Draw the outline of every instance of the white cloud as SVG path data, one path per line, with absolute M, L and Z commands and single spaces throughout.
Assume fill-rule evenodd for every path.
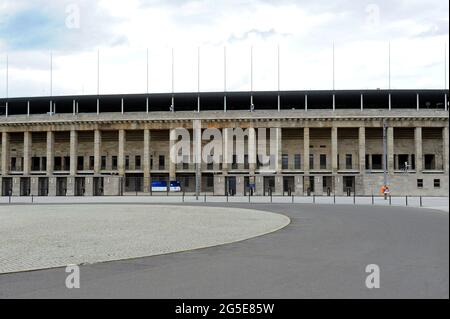
M 343 0 L 327 3 L 309 3 L 301 1 L 269 1 L 265 0 L 231 1 L 180 0 L 171 2 L 134 0 L 128 1 L 111 0 L 89 1 L 80 0 L 81 30 L 60 29 L 58 22 L 64 21 L 64 6 L 72 2 L 67 0 L 57 4 L 48 0 L 38 0 L 49 23 L 39 29 L 39 37 L 57 40 L 58 48 L 32 45 L 15 48 L 13 39 L 1 29 L 7 30 L 9 18 L 31 8 L 27 1 L 5 0 L 0 7 L 1 17 L 7 11 L 12 13 L 0 21 L 0 47 L 10 55 L 10 96 L 44 95 L 49 93 L 49 51 L 54 50 L 53 94 L 92 94 L 97 92 L 97 48 L 101 53 L 100 76 L 100 93 L 129 93 L 146 92 L 146 48 L 149 48 L 149 88 L 151 92 L 171 92 L 171 47 L 175 50 L 175 91 L 197 91 L 197 47 L 201 45 L 200 90 L 205 91 L 220 91 L 224 89 L 223 58 L 223 47 L 227 45 L 227 90 L 250 90 L 250 45 L 254 51 L 254 90 L 275 90 L 277 86 L 277 44 L 281 49 L 281 89 L 332 89 L 332 43 L 335 42 L 335 77 L 337 89 L 387 88 L 387 43 L 391 41 L 392 51 L 391 60 L 392 88 L 442 88 L 444 81 L 444 43 L 448 37 L 448 4 L 440 1 L 380 1 L 376 3 L 377 15 L 375 21 L 367 5 L 357 1 Z M 33 32 L 26 24 L 17 26 L 17 32 Z M 4 57 L 0 61 L 0 72 L 5 72 Z M 5 76 L 0 76 L 0 88 L 5 87 Z M 39 28 L 42 17 L 36 23 Z

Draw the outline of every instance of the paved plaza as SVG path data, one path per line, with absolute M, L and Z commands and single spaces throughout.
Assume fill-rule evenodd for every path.
M 0 206 L 0 273 L 64 266 L 71 264 L 84 264 L 162 254 L 218 245 L 246 239 L 280 229 L 289 223 L 289 218 L 283 215 L 246 209 L 226 208 L 190 207 L 154 205 L 113 205 L 109 204 L 59 205 L 20 205 Z
M 449 213 L 440 210 L 409 207 L 396 207 L 346 204 L 338 205 L 274 203 L 184 203 L 185 210 L 195 213 L 207 208 L 212 215 L 220 207 L 256 210 L 257 214 L 267 211 L 288 216 L 291 222 L 280 230 L 234 243 L 170 254 L 84 265 L 80 267 L 80 289 L 67 289 L 65 285 L 66 273 L 64 267 L 37 271 L 5 274 L 0 274 L 0 298 L 449 298 Z M 377 264 L 380 269 L 380 289 L 368 289 L 365 284 L 367 274 L 365 270 L 368 264 Z M 230 222 L 235 215 L 230 211 L 226 211 L 229 217 L 221 222 Z M 115 204 L 128 210 L 130 206 Z M 220 236 L 220 230 L 216 229 L 216 235 Z

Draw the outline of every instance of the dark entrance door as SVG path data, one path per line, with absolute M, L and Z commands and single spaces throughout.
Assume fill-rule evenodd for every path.
M 30 178 L 28 177 L 21 177 L 20 180 L 20 195 L 23 196 L 30 196 Z
M 264 176 L 264 181 L 263 194 L 266 195 L 272 195 L 270 194 L 274 191 L 275 183 L 275 177 L 273 176 Z
M 236 193 L 236 177 L 234 176 L 227 176 L 226 179 L 226 194 L 228 194 L 230 196 L 234 196 Z
M 8 196 L 12 195 L 12 178 L 10 177 L 5 177 L 3 178 L 2 179 L 2 196 Z
M 85 192 L 85 177 L 76 177 L 75 180 L 75 196 L 84 196 Z
M 57 177 L 56 180 L 56 196 L 66 196 L 67 188 L 67 178 L 65 177 Z
M 48 177 L 39 177 L 38 180 L 38 196 L 48 196 Z
M 355 176 L 344 176 L 343 179 L 343 188 L 344 193 L 349 194 L 351 194 L 355 192 Z
M 93 190 L 94 196 L 102 196 L 104 193 L 104 178 L 102 177 L 94 177 L 93 180 Z
M 294 193 L 295 189 L 294 176 L 284 176 L 283 179 L 283 194 L 291 195 Z

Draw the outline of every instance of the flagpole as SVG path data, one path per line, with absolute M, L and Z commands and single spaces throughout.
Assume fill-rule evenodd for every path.
M 223 63 L 224 61 L 223 67 L 224 65 L 224 112 L 228 111 L 227 110 L 227 105 L 226 94 L 227 90 L 226 79 L 227 74 L 226 73 L 226 66 L 227 68 L 226 61 L 226 46 L 224 46 L 224 50 L 223 55 L 224 59 Z

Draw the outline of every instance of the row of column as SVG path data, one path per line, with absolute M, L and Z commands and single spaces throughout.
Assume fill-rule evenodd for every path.
M 422 132 L 422 127 L 416 127 L 414 133 L 415 162 L 417 172 L 423 171 Z M 248 150 L 249 170 L 250 174 L 254 174 L 256 167 L 256 135 L 255 128 L 249 128 L 248 141 Z M 125 173 L 125 152 L 126 134 L 125 129 L 120 129 L 118 137 L 118 174 L 123 177 Z M 77 169 L 78 131 L 70 130 L 70 175 L 76 175 Z M 31 168 L 31 147 L 32 143 L 31 132 L 27 131 L 24 134 L 23 150 L 24 164 L 23 171 L 24 175 L 29 175 Z M 150 129 L 144 129 L 143 162 L 143 169 L 144 177 L 150 177 Z M 387 127 L 387 168 L 389 173 L 394 173 L 394 132 L 393 127 Z M 54 154 L 54 131 L 47 131 L 46 165 L 48 175 L 53 174 Z M 338 167 L 337 155 L 338 151 L 338 127 L 331 127 L 331 165 L 332 173 L 337 173 Z M 2 132 L 2 152 L 1 159 L 3 176 L 8 174 L 10 141 L 8 132 Z M 101 167 L 101 131 L 97 129 L 94 132 L 94 173 L 99 175 Z M 309 165 L 310 145 L 310 129 L 306 126 L 303 130 L 303 171 L 307 174 L 310 169 Z M 366 149 L 365 140 L 365 127 L 359 127 L 358 138 L 359 162 L 359 171 L 364 172 L 366 167 L 365 158 Z M 280 174 L 282 165 L 282 134 L 281 128 L 276 128 L 276 161 L 275 172 Z M 449 165 L 449 146 L 448 127 L 443 127 L 443 153 L 444 171 L 448 173 Z M 230 142 L 228 129 L 224 128 L 223 133 L 223 157 L 224 163 L 231 163 L 227 150 Z M 176 129 L 171 129 L 169 139 L 169 148 L 171 149 L 177 141 Z M 176 176 L 176 167 L 174 162 L 169 159 L 169 176 L 172 181 Z M 228 166 L 224 164 L 222 172 L 227 173 Z

